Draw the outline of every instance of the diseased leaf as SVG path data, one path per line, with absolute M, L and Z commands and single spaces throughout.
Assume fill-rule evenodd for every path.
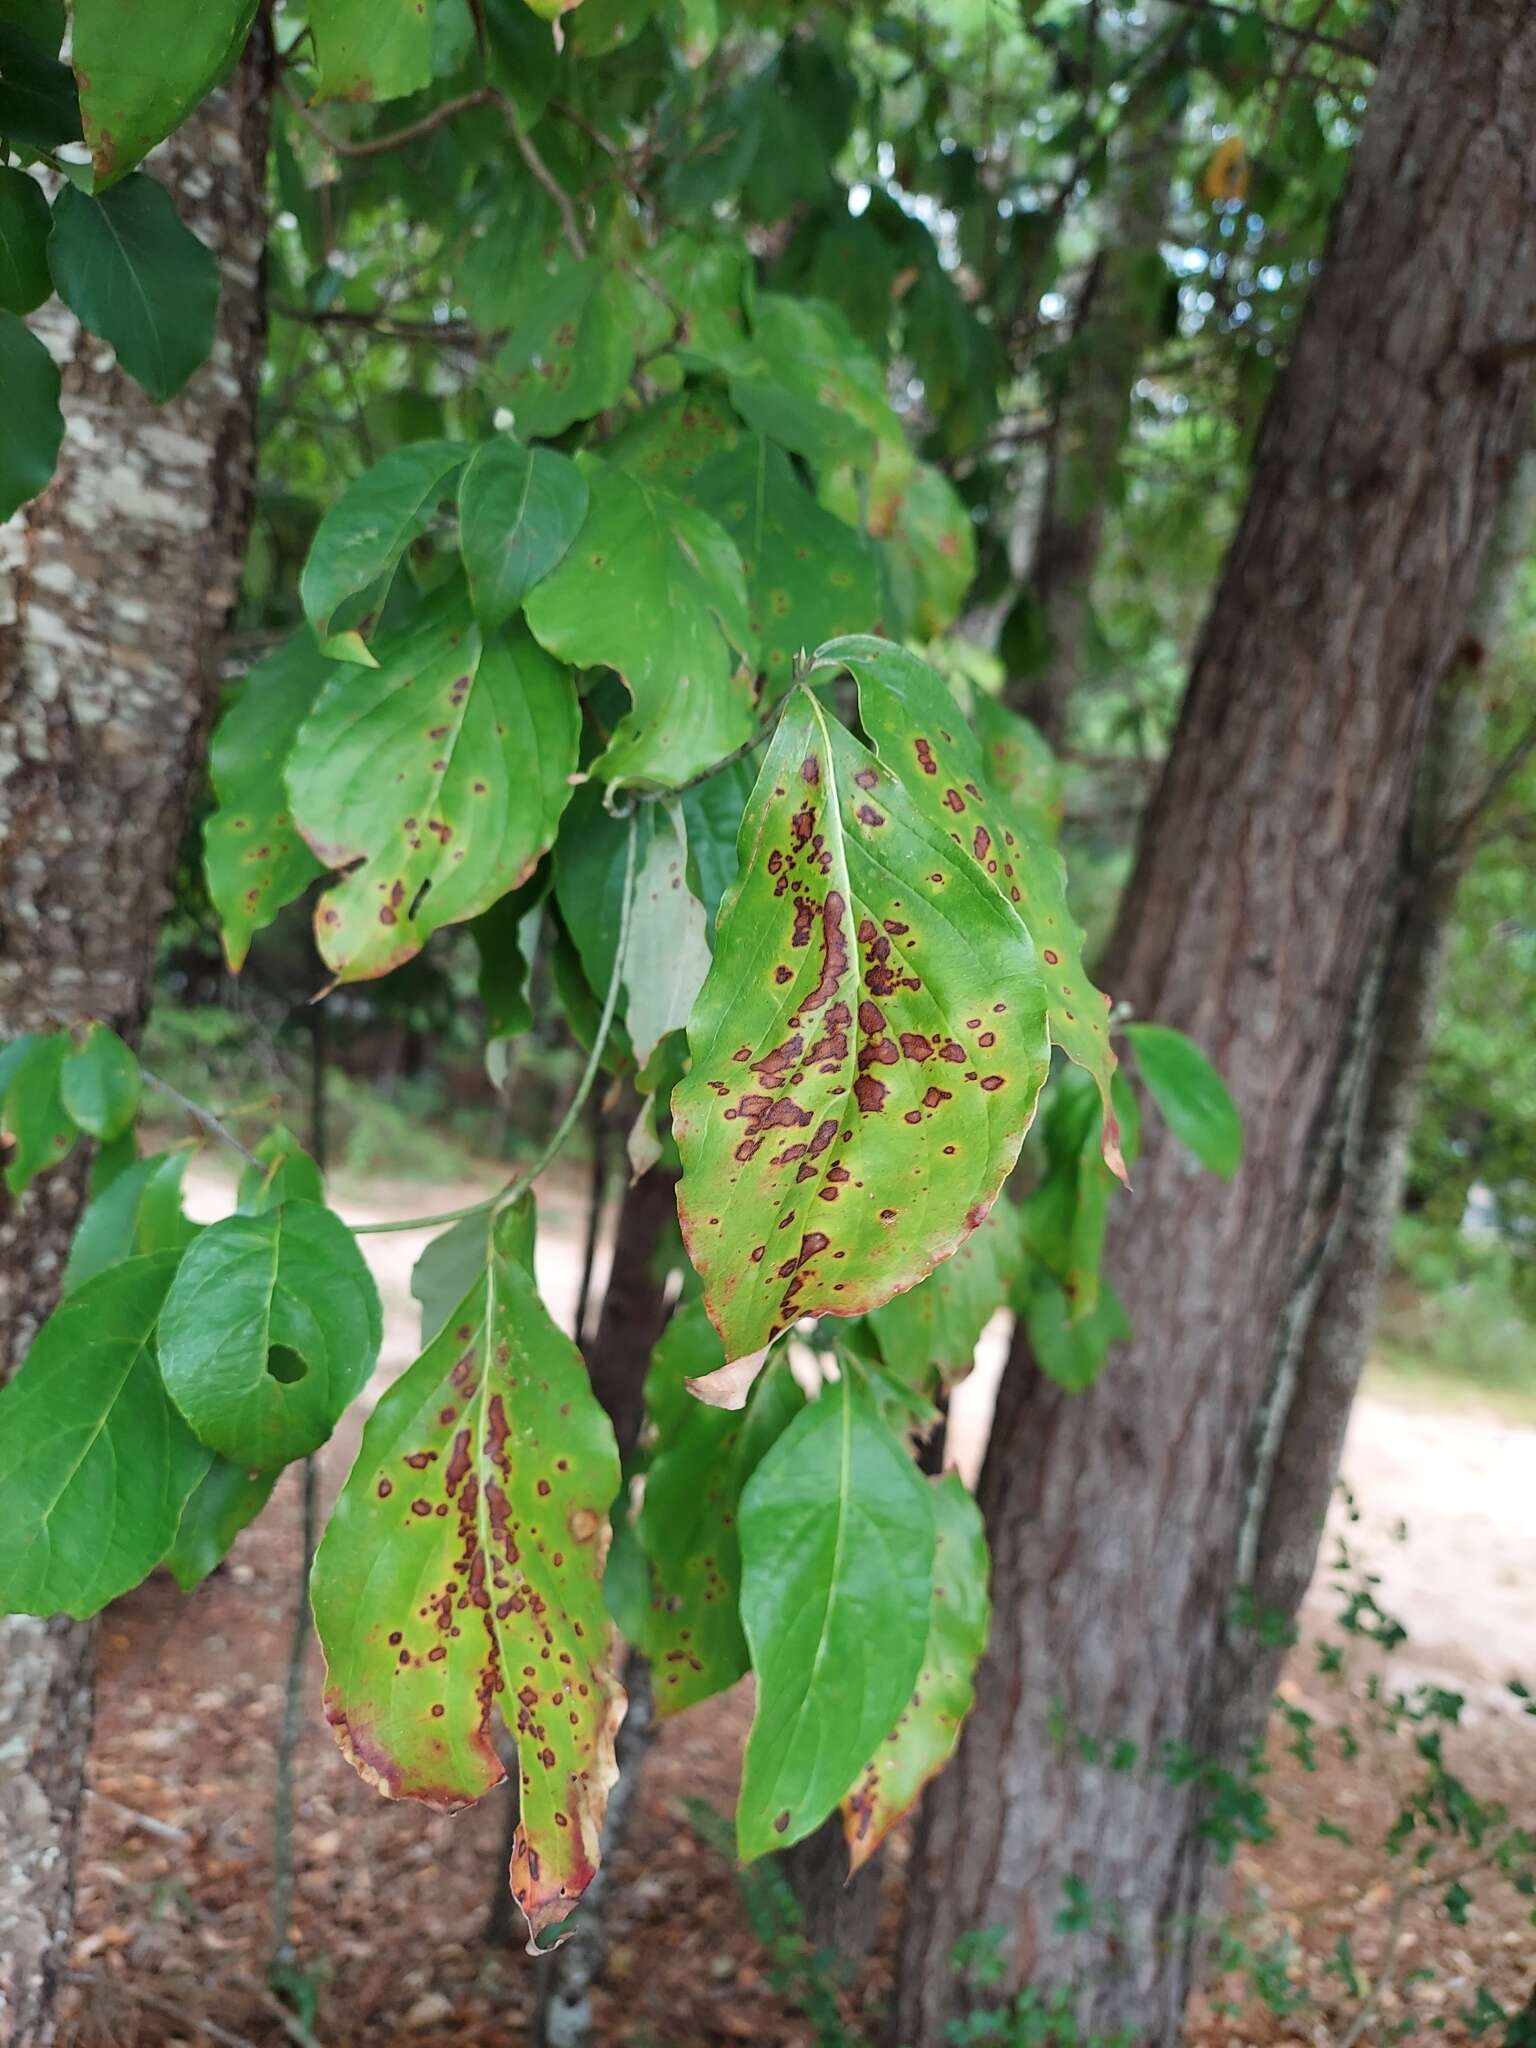
M 610 1425 L 592 1395 L 579 1352 L 547 1316 L 531 1275 L 533 1208 L 525 1202 L 504 1215 L 480 1274 L 436 1339 L 380 1400 L 319 1549 L 312 1583 L 316 1623 L 327 1661 L 326 1713 L 344 1755 L 378 1791 L 452 1810 L 475 1800 L 505 1775 L 491 1729 L 498 1706 L 517 1739 L 522 1790 L 511 1886 L 535 1938 L 567 1915 L 595 1873 L 624 1697 L 611 1670 L 600 1572 L 609 1512 L 621 1475 Z
M 686 1393 L 686 1383 L 721 1366 L 722 1350 L 700 1301 L 679 1309 L 655 1349 L 647 1379 L 647 1404 L 661 1437 L 650 1465 L 636 1534 L 651 1566 L 648 1609 L 637 1640 L 651 1661 L 656 1712 L 664 1719 L 733 1685 L 750 1667 L 738 1610 L 741 1569 L 737 1528 L 741 1489 L 805 1400 L 783 1359 L 760 1378 L 744 1415 L 704 1405 Z
M 264 1508 L 280 1475 L 279 1471 L 253 1471 L 214 1455 L 203 1478 L 187 1501 L 173 1543 L 163 1559 L 182 1592 L 187 1592 L 207 1578 L 227 1554 L 237 1536 Z
M 554 837 L 577 763 L 579 711 L 571 679 L 516 623 L 483 642 L 461 590 L 451 587 L 429 603 L 413 627 L 382 645 L 377 668 L 339 670 L 322 691 L 295 742 L 286 773 L 295 819 L 313 850 L 333 866 L 357 863 L 316 905 L 315 928 L 319 951 L 341 981 L 373 978 L 411 958 L 434 931 L 482 911 L 525 879 Z
M 605 254 L 572 259 L 560 245 L 517 304 L 511 334 L 494 361 L 520 437 L 553 437 L 577 422 L 605 411 L 621 397 L 636 366 L 637 324 L 645 309 L 637 303 L 634 285 Z
M 47 243 L 51 227 L 51 217 L 47 200 L 38 182 L 20 169 L 0 168 L 0 308 L 16 315 L 31 312 L 51 295 L 53 287 L 47 260 Z M 4 389 L 11 391 L 8 378 Z
M 693 339 L 684 353 L 725 374 L 732 405 L 748 424 L 821 470 L 847 463 L 860 470 L 870 467 L 883 441 L 903 451 L 904 462 L 910 466 L 901 427 L 888 401 L 881 366 L 858 341 L 840 314 L 830 307 L 781 294 L 759 293 L 754 303 L 750 340 L 713 334 Z
M 115 1031 L 100 1022 L 90 1024 L 81 1043 L 67 1049 L 60 1068 L 59 1086 L 62 1105 L 79 1129 L 107 1142 L 121 1136 L 132 1124 L 139 1104 L 141 1085 L 139 1062 Z
M 974 720 L 983 751 L 988 786 L 1001 798 L 1013 817 L 1044 845 L 1054 844 L 1060 826 L 1063 804 L 1061 769 L 1050 747 L 1034 725 L 985 692 L 977 689 L 973 695 Z
M 417 92 L 431 83 L 433 26 L 436 0 L 311 0 L 308 13 L 319 77 L 316 100 L 384 101 Z
M 1206 1168 L 1230 1180 L 1241 1163 L 1243 1148 L 1242 1119 L 1221 1077 L 1188 1035 L 1158 1024 L 1132 1022 L 1124 1028 L 1142 1079 L 1175 1135 Z
M 717 456 L 736 445 L 741 433 L 741 423 L 718 395 L 702 388 L 691 388 L 649 408 L 605 445 L 605 456 L 616 468 L 689 499 L 693 479 Z
M 324 1180 L 317 1165 L 287 1128 L 279 1124 L 255 1146 L 256 1165 L 248 1164 L 242 1169 L 237 1186 L 237 1207 L 244 1214 L 261 1214 L 293 1199 L 324 1205 Z
M 180 1251 L 198 1234 L 200 1227 L 187 1218 L 182 1207 L 182 1183 L 191 1154 L 189 1147 L 139 1160 L 124 1168 L 91 1202 L 72 1241 L 62 1291 L 70 1295 L 101 1271 L 124 1260 L 164 1251 Z
M 691 780 L 746 743 L 752 733 L 756 638 L 749 625 L 744 573 L 734 545 L 716 522 L 669 493 L 586 458 L 591 497 L 586 522 L 563 563 L 529 595 L 525 613 L 535 637 L 554 654 L 579 666 L 611 665 L 624 680 L 634 703 L 590 772 L 610 783 L 669 788 Z
M 927 641 L 947 631 L 959 615 L 976 570 L 975 530 L 964 504 L 943 472 L 925 463 L 911 463 L 891 492 L 882 523 L 870 527 L 885 542 L 887 571 L 901 628 Z
M 135 166 L 155 144 L 170 134 L 234 66 L 256 13 L 256 0 L 154 0 L 149 8 L 124 9 L 120 0 L 73 0 L 72 60 L 80 88 L 80 111 L 99 189 Z
M 217 803 L 204 828 L 204 863 L 210 896 L 218 916 L 226 959 L 233 972 L 243 966 L 253 937 L 324 871 L 294 825 L 283 772 L 295 738 L 325 682 L 337 672 L 336 664 L 323 656 L 307 631 L 295 636 L 249 671 L 213 733 L 209 770 Z
M 652 829 L 646 857 L 637 875 L 625 965 L 626 1019 L 635 1059 L 643 1070 L 666 1033 L 684 1027 L 711 963 L 704 909 L 688 888 L 686 827 L 679 803 L 652 806 Z
M 721 908 L 715 957 L 688 1030 L 693 1066 L 673 1096 L 674 1129 L 685 1168 L 678 1201 L 686 1240 L 729 1361 L 749 1356 L 802 1314 L 861 1314 L 921 1280 L 980 1224 L 1016 1157 L 1049 1064 L 1043 987 L 1026 933 L 984 876 L 916 809 L 904 786 L 802 690 L 787 704 L 742 823 L 740 883 Z
M 0 1391 L 0 1486 L 7 1508 L 0 1520 L 0 1611 L 88 1617 L 146 1577 L 175 1536 L 183 1505 L 208 1465 L 208 1456 L 166 1397 L 155 1362 L 155 1324 L 178 1261 L 173 1253 L 116 1264 L 71 1295 L 43 1325 L 16 1377 Z
M 46 487 L 53 474 L 64 426 L 60 403 L 61 376 L 46 347 L 13 312 L 0 312 L 0 389 L 5 393 L 6 427 L 0 438 L 0 522 L 8 518 Z
M 685 489 L 686 496 L 718 520 L 736 544 L 747 573 L 752 628 L 761 641 L 761 664 L 770 696 L 783 693 L 792 680 L 794 659 L 832 634 L 870 630 L 880 619 L 880 585 L 874 556 L 862 535 L 822 509 L 798 480 L 786 454 L 756 433 L 707 463 Z
M 869 1861 L 896 1823 L 914 1807 L 924 1787 L 950 1759 L 974 1699 L 973 1675 L 986 1646 L 989 1620 L 988 1555 L 981 1515 L 956 1472 L 931 1482 L 935 1528 L 934 1570 L 928 1638 L 914 1692 L 870 1763 L 841 1804 L 852 1876 Z
M 871 1312 L 869 1318 L 884 1364 L 903 1384 L 921 1393 L 931 1392 L 934 1386 L 953 1387 L 971 1371 L 976 1346 L 991 1317 L 1008 1303 L 1021 1253 L 1017 1210 L 1006 1200 L 994 1204 L 984 1223 L 949 1258 L 916 1287 Z
M 0 1141 L 10 1141 L 4 1182 L 13 1195 L 22 1195 L 38 1174 L 59 1163 L 73 1147 L 77 1128 L 64 1104 L 61 1092 L 62 1067 L 71 1047 L 66 1033 L 27 1035 L 7 1049 L 3 1094 L 0 1098 Z
M 474 612 L 483 632 L 490 635 L 519 609 L 528 593 L 565 555 L 585 519 L 589 485 L 579 468 L 565 457 L 547 448 L 528 449 L 508 436 L 478 447 L 460 475 L 459 490 L 461 546 Z
M 795 1419 L 764 1458 L 743 1492 L 739 1525 L 743 1570 L 740 1610 L 758 1683 L 756 1709 L 745 1755 L 737 1823 L 739 1852 L 744 1862 L 810 1834 L 843 1798 L 910 1698 L 923 1660 L 933 1603 L 934 1525 L 933 1494 L 865 1391 L 846 1373 Z
M 900 647 L 865 636 L 850 636 L 817 649 L 816 667 L 847 667 L 858 684 L 861 721 L 881 762 L 901 777 L 926 820 L 960 848 L 969 865 L 1025 925 L 1036 948 L 1047 992 L 1050 1035 L 1070 1058 L 1093 1076 L 1105 1109 L 1104 1156 L 1112 1171 L 1125 1178 L 1109 1087 L 1116 1063 L 1107 1028 L 1109 1000 L 1090 983 L 1081 960 L 1081 935 L 1067 906 L 1064 866 L 1058 853 L 1034 839 L 988 790 L 981 748 L 943 682 L 924 662 Z
M 471 452 L 465 443 L 437 440 L 409 443 L 390 452 L 357 479 L 330 506 L 317 529 L 301 575 L 300 592 L 305 613 L 324 652 L 366 666 L 373 661 L 366 644 L 393 575 L 410 544 L 425 530 L 450 492 L 453 479 Z
M 58 293 L 88 331 L 111 343 L 121 365 L 155 399 L 164 402 L 180 391 L 212 350 L 219 293 L 219 269 L 210 251 L 183 224 L 169 193 L 153 178 L 136 172 L 100 195 L 91 197 L 66 182 L 55 199 L 48 261 Z
M 377 1356 L 383 1323 L 378 1293 L 351 1234 L 336 1215 L 310 1201 L 292 1201 L 258 1215 L 235 1214 L 204 1229 L 184 1255 L 161 1316 L 159 1346 L 165 1387 L 200 1440 L 238 1465 L 267 1469 L 306 1455 L 325 1441 L 346 1405 L 363 1389 Z

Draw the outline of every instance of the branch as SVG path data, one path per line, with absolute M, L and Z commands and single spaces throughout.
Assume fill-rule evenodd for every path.
M 1480 791 L 1453 822 L 1437 852 L 1437 860 L 1469 850 L 1476 829 L 1501 794 L 1536 750 L 1536 719 L 1533 719 L 1517 741 L 1494 767 Z
M 492 88 L 481 88 L 444 103 L 415 122 L 387 134 L 354 141 L 339 137 L 326 127 L 290 83 L 285 73 L 279 73 L 279 83 L 283 94 L 305 125 L 334 154 L 344 158 L 368 158 L 406 146 L 430 134 L 462 113 L 499 98 Z
M 1223 0 L 1171 0 L 1171 4 L 1187 11 L 1216 15 L 1238 20 L 1257 20 L 1265 30 L 1285 35 L 1302 43 L 1332 50 L 1342 55 L 1370 63 L 1377 62 L 1378 42 L 1376 38 L 1356 39 L 1334 36 L 1313 27 L 1298 27 L 1255 11 L 1228 4 Z
M 272 311 L 281 317 L 315 327 L 340 326 L 375 334 L 387 339 L 434 345 L 476 347 L 485 337 L 469 322 L 440 322 L 425 320 L 394 319 L 389 316 L 342 308 L 335 308 L 313 311 L 284 303 L 274 303 Z
M 1486 371 L 1494 371 L 1508 364 L 1521 362 L 1536 357 L 1536 336 L 1525 336 L 1494 343 L 1477 353 L 1474 358 L 1474 367 Z
M 141 1069 L 143 1080 L 151 1087 L 175 1103 L 213 1135 L 237 1152 L 249 1163 L 260 1167 L 262 1162 L 214 1114 L 192 1100 L 175 1087 L 147 1069 Z
M 587 252 L 572 200 L 556 179 L 526 130 L 510 98 L 502 93 L 491 93 L 501 109 L 509 132 L 530 173 L 551 200 L 559 214 L 567 243 L 578 261 L 584 260 Z

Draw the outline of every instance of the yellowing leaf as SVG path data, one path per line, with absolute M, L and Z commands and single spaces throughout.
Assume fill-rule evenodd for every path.
M 1231 135 L 1222 140 L 1209 158 L 1202 176 L 1202 192 L 1212 204 L 1239 202 L 1247 197 L 1250 181 L 1248 156 L 1241 136 Z

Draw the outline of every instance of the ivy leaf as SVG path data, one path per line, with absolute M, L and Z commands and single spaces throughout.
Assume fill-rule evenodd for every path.
M 805 1401 L 785 1360 L 780 1359 L 758 1381 L 745 1415 L 710 1407 L 690 1397 L 685 1385 L 722 1365 L 721 1346 L 698 1300 L 678 1310 L 655 1349 L 647 1379 L 647 1405 L 661 1437 L 650 1464 L 636 1534 L 651 1566 L 648 1608 L 636 1638 L 652 1663 L 656 1712 L 664 1719 L 730 1687 L 749 1669 L 748 1649 L 738 1613 L 741 1567 L 737 1528 L 741 1489 Z
M 37 149 L 54 149 L 60 144 L 81 140 L 82 133 L 76 83 L 71 70 L 12 22 L 0 23 L 0 131 L 10 143 Z
M 72 1241 L 62 1290 L 70 1295 L 103 1270 L 125 1260 L 165 1251 L 182 1251 L 201 1229 L 186 1216 L 182 1204 L 182 1184 L 191 1153 L 188 1147 L 133 1162 L 122 1171 L 91 1202 Z
M 625 960 L 626 1020 L 636 1062 L 643 1070 L 667 1033 L 685 1026 L 711 963 L 704 909 L 688 887 L 686 826 L 679 803 L 654 805 L 649 846 L 636 880 L 632 920 Z
M 739 1525 L 743 1572 L 740 1608 L 759 1691 L 745 1755 L 737 1823 L 739 1851 L 744 1862 L 808 1835 L 849 1791 L 864 1764 L 893 1727 L 916 1685 L 929 1633 L 935 1544 L 933 1494 L 849 1370 L 783 1432 L 743 1492 Z
M 89 1026 L 82 1042 L 67 1049 L 60 1067 L 59 1086 L 61 1103 L 78 1128 L 101 1140 L 112 1141 L 131 1127 L 138 1108 L 141 1088 L 139 1061 L 117 1033 L 97 1021 Z
M 42 1327 L 16 1377 L 0 1393 L 0 1486 L 7 1508 L 0 1520 L 0 1610 L 87 1618 L 144 1578 L 173 1540 L 184 1504 L 207 1466 L 208 1456 L 167 1399 L 155 1363 L 155 1325 L 178 1262 L 174 1254 L 117 1264 L 69 1296 Z
M 664 490 L 587 459 L 591 496 L 586 523 L 563 563 L 531 592 L 525 611 L 534 636 L 553 654 L 580 667 L 611 666 L 621 675 L 634 703 L 590 772 L 611 783 L 670 788 L 691 780 L 746 743 L 752 735 L 756 637 L 750 628 L 744 575 L 736 548 L 715 521 Z
M 279 1470 L 254 1471 L 214 1455 L 206 1473 L 185 1504 L 173 1543 L 163 1559 L 184 1594 L 206 1579 L 227 1554 L 237 1536 L 264 1508 L 280 1475 Z
M 685 491 L 690 501 L 714 516 L 735 541 L 747 572 L 752 628 L 761 639 L 761 662 L 770 695 L 781 694 L 792 682 L 794 657 L 832 634 L 870 630 L 880 618 L 880 585 L 873 554 L 860 533 L 822 509 L 797 478 L 788 457 L 759 434 L 751 434 L 705 465 Z
M 931 1482 L 935 1532 L 933 1583 L 928 1638 L 914 1692 L 841 1808 L 852 1876 L 869 1861 L 896 1823 L 914 1807 L 924 1787 L 951 1758 L 974 1699 L 974 1673 L 986 1646 L 989 1622 L 988 1555 L 981 1515 L 956 1472 Z
M 885 1365 L 907 1388 L 928 1393 L 934 1384 L 950 1388 L 971 1372 L 977 1343 L 992 1316 L 1008 1303 L 1021 1254 L 1017 1211 L 1007 1200 L 994 1204 L 985 1222 L 965 1240 L 956 1253 L 914 1288 L 871 1312 L 869 1319 Z
M 346 488 L 321 519 L 300 577 L 300 593 L 304 611 L 324 652 L 366 667 L 374 661 L 365 644 L 390 583 L 409 545 L 430 525 L 451 482 L 471 452 L 464 443 L 436 440 L 410 443 L 390 452 Z
M 1124 1028 L 1142 1079 L 1175 1135 L 1205 1167 L 1230 1181 L 1242 1160 L 1243 1136 L 1241 1117 L 1221 1077 L 1188 1035 L 1153 1023 L 1130 1023 Z
M 787 704 L 741 825 L 741 880 L 720 911 L 715 958 L 688 1029 L 693 1066 L 673 1096 L 674 1131 L 685 1167 L 678 1200 L 685 1238 L 730 1362 L 749 1356 L 803 1314 L 859 1315 L 921 1280 L 980 1224 L 1017 1156 L 1048 1068 L 1044 992 L 1028 940 L 1006 902 L 915 806 L 905 787 L 802 690 Z
M 9 1046 L 2 1071 L 3 1097 L 0 1101 L 0 1140 L 8 1140 L 11 1148 L 4 1181 L 13 1195 L 22 1195 L 39 1173 L 59 1163 L 73 1147 L 77 1128 L 64 1104 L 61 1092 L 62 1067 L 72 1045 L 66 1034 L 28 1035 Z
M 969 866 L 1022 921 L 1035 945 L 1046 987 L 1050 1038 L 1095 1079 L 1104 1108 L 1104 1160 L 1123 1181 L 1125 1174 L 1110 1091 L 1115 1062 L 1108 1031 L 1108 999 L 1092 986 L 1081 961 L 1081 936 L 1067 905 L 1064 866 L 1058 853 L 1031 837 L 987 789 L 982 751 L 941 679 L 917 657 L 891 643 L 864 636 L 850 636 L 817 649 L 816 668 L 847 668 L 858 685 L 861 721 L 882 764 L 900 775 L 923 816 L 963 853 Z
M 461 545 L 474 612 L 483 632 L 490 635 L 518 610 L 529 591 L 564 557 L 584 520 L 589 496 L 586 478 L 571 460 L 547 448 L 528 449 L 508 436 L 478 447 L 465 467 L 458 484 Z
M 47 349 L 13 312 L 0 311 L 0 387 L 6 394 L 7 423 L 0 440 L 0 522 L 7 519 L 45 488 L 53 474 L 64 426 L 60 404 L 61 376 Z
M 1086 1313 L 1074 1313 L 1074 1304 L 1059 1282 L 1046 1271 L 1036 1272 L 1025 1310 L 1026 1325 L 1035 1359 L 1051 1379 L 1070 1391 L 1083 1391 L 1098 1377 L 1112 1344 L 1128 1340 L 1133 1329 L 1119 1296 L 1107 1280 L 1099 1280 L 1093 1307 Z
M 312 0 L 308 10 L 319 78 L 316 100 L 383 101 L 408 95 L 428 86 L 432 77 L 432 37 L 436 0 Z
M 150 12 L 125 11 L 118 0 L 74 0 L 71 54 L 80 89 L 80 110 L 99 189 L 136 165 L 155 144 L 171 133 L 232 68 L 242 50 L 256 11 L 256 0 L 155 0 Z
M 156 400 L 164 402 L 180 391 L 213 348 L 220 275 L 213 255 L 182 222 L 168 191 L 151 177 L 135 173 L 96 197 L 65 184 L 54 201 L 48 263 L 59 294 L 88 331 L 111 344 L 122 367 Z
M 264 1137 L 254 1149 L 257 1163 L 243 1166 L 237 1186 L 236 1205 L 242 1214 L 261 1214 L 293 1199 L 324 1206 L 324 1183 L 319 1168 L 286 1127 L 279 1125 Z
M 248 672 L 236 698 L 214 729 L 209 770 L 217 805 L 204 826 L 204 861 L 209 893 L 219 919 L 224 952 L 232 972 L 240 971 L 255 933 L 265 927 L 323 871 L 293 822 L 283 771 L 296 736 L 325 682 L 337 672 L 307 632 L 298 634 Z
M 611 1427 L 592 1395 L 579 1352 L 548 1317 L 531 1274 L 533 1207 L 526 1202 L 505 1213 L 476 1280 L 436 1339 L 380 1400 L 318 1551 L 313 1580 L 314 1615 L 327 1662 L 326 1713 L 344 1755 L 378 1791 L 454 1810 L 481 1796 L 505 1775 L 491 1729 L 498 1705 L 518 1741 L 521 1817 L 511 1867 L 512 1888 L 535 1938 L 565 1917 L 597 1871 L 603 1813 L 616 1772 L 612 1742 L 625 1702 L 610 1666 L 601 1572 L 609 1506 L 621 1479 Z
M 345 1406 L 364 1388 L 377 1356 L 383 1323 L 378 1293 L 350 1231 L 332 1212 L 308 1201 L 292 1201 L 258 1215 L 235 1214 L 204 1229 L 184 1255 L 161 1317 L 159 1347 L 165 1387 L 200 1440 L 235 1463 L 254 1468 L 272 1468 L 309 1454 L 326 1440 Z
M 0 308 L 15 314 L 28 314 L 50 297 L 53 288 L 47 260 L 47 243 L 51 228 L 51 218 L 47 200 L 38 182 L 20 169 L 0 169 Z
M 577 764 L 579 709 L 570 679 L 517 623 L 483 642 L 460 589 L 450 588 L 429 603 L 415 624 L 385 646 L 374 670 L 346 669 L 333 675 L 300 731 L 287 767 L 287 782 L 297 823 L 313 850 L 331 865 L 358 864 L 319 901 L 314 922 L 319 951 L 341 981 L 375 978 L 414 956 L 434 930 L 473 916 L 524 881 L 554 837 Z

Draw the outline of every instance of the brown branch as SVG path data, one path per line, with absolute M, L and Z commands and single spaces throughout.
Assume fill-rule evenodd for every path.
M 311 310 L 282 303 L 274 303 L 271 310 L 280 317 L 320 328 L 336 326 L 372 333 L 386 339 L 426 344 L 476 347 L 486 338 L 468 322 L 442 322 L 395 319 L 389 316 L 342 308 Z
M 502 93 L 491 93 L 501 110 L 514 144 L 531 174 L 555 206 L 560 218 L 566 241 L 578 261 L 584 260 L 587 252 L 572 199 L 556 179 L 526 130 L 510 98 Z
M 1498 798 L 1536 750 L 1536 720 L 1533 720 L 1491 771 L 1483 786 L 1454 821 L 1436 853 L 1437 860 L 1469 851 L 1478 826 Z
M 466 111 L 485 104 L 500 97 L 492 88 L 481 88 L 444 103 L 417 121 L 391 133 L 355 141 L 336 136 L 316 115 L 288 80 L 286 73 L 279 73 L 279 84 L 284 96 L 309 130 L 336 155 L 346 158 L 366 158 L 406 146 L 428 135 Z
M 72 1969 L 64 1972 L 64 1982 L 79 1988 L 114 1994 L 133 2001 L 171 2020 L 181 2027 L 204 2034 L 223 2048 L 256 2048 L 248 2037 L 233 2033 L 202 2015 L 129 1980 L 119 1980 L 103 1974 Z
M 1238 20 L 1257 20 L 1266 31 L 1278 33 L 1303 43 L 1332 50 L 1342 55 L 1366 62 L 1375 62 L 1378 54 L 1378 39 L 1353 39 L 1331 35 L 1314 27 L 1299 27 L 1249 9 L 1227 4 L 1222 0 L 1171 0 L 1171 4 L 1187 11 L 1221 16 Z
M 1477 353 L 1473 360 L 1477 368 L 1488 371 L 1496 370 L 1508 364 L 1521 362 L 1536 357 L 1536 336 L 1526 336 L 1495 343 Z

